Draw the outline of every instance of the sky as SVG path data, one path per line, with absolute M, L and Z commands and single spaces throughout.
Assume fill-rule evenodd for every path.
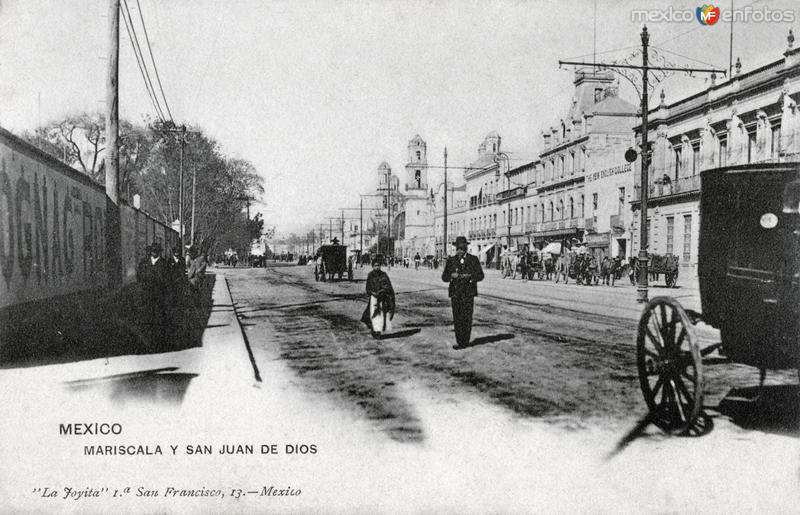
M 252 161 L 265 180 L 266 193 L 252 211 L 263 213 L 268 226 L 276 226 L 279 233 L 301 232 L 340 213 L 339 208 L 358 206 L 359 194 L 374 189 L 378 164 L 387 160 L 395 174 L 404 172 L 408 141 L 418 133 L 427 142 L 429 165 L 441 166 L 446 145 L 449 166 L 466 166 L 477 157 L 477 148 L 487 133 L 497 130 L 514 166 L 533 160 L 541 148 L 540 134 L 566 114 L 572 94 L 572 68 L 558 66 L 558 59 L 591 59 L 596 44 L 598 60 L 611 61 L 629 54 L 640 41 L 641 22 L 631 18 L 633 9 L 689 9 L 693 12 L 703 2 L 450 0 L 426 1 L 139 0 L 165 93 L 176 122 L 200 127 L 219 141 L 226 153 Z M 105 109 L 108 0 L 0 0 L 0 126 L 17 133 L 70 113 Z M 729 23 L 703 24 L 662 20 L 649 23 L 650 43 L 663 50 L 673 64 L 728 67 Z M 737 23 L 734 28 L 734 60 L 740 56 L 745 72 L 782 57 L 789 29 L 800 26 L 800 22 Z M 123 26 L 120 59 L 120 116 L 138 122 L 155 116 Z M 655 103 L 663 87 L 668 103 L 708 87 L 706 74 L 675 74 L 656 88 Z M 797 1 L 736 0 L 736 9 L 790 9 L 800 21 Z M 622 79 L 621 92 L 629 101 L 638 103 L 634 90 Z M 138 18 L 137 0 L 127 0 L 134 18 Z M 714 3 L 724 11 L 731 0 Z M 439 179 L 439 170 L 428 179 L 432 185 Z

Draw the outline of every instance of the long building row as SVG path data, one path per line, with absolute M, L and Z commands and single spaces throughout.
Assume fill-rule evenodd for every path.
M 396 256 L 412 258 L 416 254 L 441 257 L 451 248 L 444 239 L 445 203 L 448 241 L 461 234 L 469 238 L 471 250 L 488 266 L 497 266 L 499 254 L 506 248 L 539 248 L 551 241 L 583 241 L 596 256 L 634 256 L 639 249 L 640 160 L 626 163 L 624 151 L 641 143 L 639 108 L 621 97 L 612 72 L 579 68 L 574 75 L 574 93 L 563 117 L 541 134 L 539 158 L 513 167 L 497 132 L 490 132 L 479 145 L 476 159 L 465 168 L 452 170 L 446 186 L 441 179 L 441 170 L 428 167 L 426 143 L 418 134 L 408 142 L 408 160 L 400 174 L 384 162 L 377 168 L 377 190 L 363 196 L 371 231 L 365 246 L 384 240 L 390 222 L 390 252 Z M 800 49 L 793 48 L 794 38 L 790 31 L 782 58 L 745 74 L 737 60 L 734 76 L 721 83 L 713 78 L 704 90 L 669 105 L 662 89 L 659 105 L 649 110 L 649 139 L 652 151 L 652 164 L 649 171 L 648 236 L 649 252 L 678 255 L 684 273 L 696 273 L 700 172 L 710 168 L 741 163 L 800 160 Z M 354 245 L 363 233 L 357 222 L 349 224 L 350 243 Z M 431 175 L 439 178 L 434 185 L 429 182 Z

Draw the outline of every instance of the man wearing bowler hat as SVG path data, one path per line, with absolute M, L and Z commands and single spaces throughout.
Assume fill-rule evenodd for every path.
M 442 280 L 449 283 L 449 295 L 451 302 L 457 344 L 452 348 L 457 349 L 465 348 L 469 345 L 471 333 L 474 298 L 477 294 L 477 282 L 483 280 L 484 276 L 483 270 L 477 257 L 467 253 L 468 242 L 465 236 L 458 236 L 455 241 L 456 254 L 447 258 L 442 276 Z

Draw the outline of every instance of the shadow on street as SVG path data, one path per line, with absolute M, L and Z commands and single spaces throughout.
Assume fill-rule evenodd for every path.
M 212 310 L 221 307 L 212 305 L 212 292 L 215 279 L 214 274 L 207 274 L 197 297 L 185 296 L 182 306 L 175 308 L 174 323 L 155 325 L 148 323 L 143 296 L 137 285 L 132 285 L 108 294 L 85 293 L 42 302 L 35 306 L 22 307 L 3 321 L 0 337 L 0 369 L 20 368 L 72 362 L 124 355 L 160 353 L 182 350 L 200 346 L 203 333 Z
M 167 367 L 165 368 L 155 369 L 91 379 L 71 381 L 64 383 L 68 390 L 76 393 L 83 392 L 106 391 L 111 400 L 123 404 L 129 401 L 139 401 L 156 402 L 166 404 L 180 404 L 183 399 L 191 381 L 197 374 L 174 372 L 178 367 Z

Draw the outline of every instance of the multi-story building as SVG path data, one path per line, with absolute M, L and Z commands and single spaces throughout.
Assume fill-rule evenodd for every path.
M 696 275 L 699 223 L 700 174 L 703 170 L 728 165 L 776 161 L 800 161 L 800 49 L 793 48 L 794 38 L 790 30 L 783 58 L 746 73 L 741 73 L 741 63 L 737 60 L 733 78 L 718 84 L 714 78 L 706 89 L 671 104 L 666 103 L 663 91 L 660 104 L 649 112 L 648 138 L 652 145 L 652 157 L 648 175 L 648 249 L 650 253 L 678 255 L 682 267 L 681 274 L 688 272 Z M 640 159 L 634 166 L 633 231 L 634 254 L 639 250 L 640 190 Z M 641 125 L 635 128 L 637 141 L 641 141 Z
M 520 249 L 532 243 L 531 238 L 534 226 L 532 222 L 533 212 L 533 199 L 536 195 L 528 195 L 529 191 L 535 192 L 533 185 L 535 181 L 536 171 L 542 162 L 536 160 L 508 170 L 503 175 L 500 182 L 505 188 L 496 195 L 500 218 L 499 225 L 497 229 L 498 247 L 503 248 Z
M 620 194 L 628 201 L 632 188 L 632 175 L 630 167 L 625 166 L 624 153 L 633 143 L 632 127 L 636 124 L 637 108 L 620 97 L 613 75 L 609 72 L 583 68 L 576 70 L 574 79 L 575 91 L 567 115 L 557 125 L 542 133 L 543 148 L 534 182 L 535 188 L 530 188 L 525 201 L 531 204 L 532 217 L 531 226 L 534 243 L 539 247 L 550 241 L 569 241 L 573 239 L 586 241 L 596 255 L 625 255 L 629 235 L 625 232 L 627 209 L 620 209 Z
M 497 249 L 498 223 L 503 221 L 499 216 L 496 195 L 502 189 L 500 172 L 501 138 L 496 132 L 492 131 L 485 138 L 478 148 L 478 158 L 467 166 L 463 173 L 468 204 L 465 222 L 466 235 L 470 242 L 470 252 L 477 255 L 486 264 L 496 262 Z
M 468 212 L 466 188 L 465 183 L 455 187 L 453 182 L 448 180 L 447 189 L 447 241 L 444 240 L 444 202 L 445 186 L 443 181 L 434 192 L 435 220 L 434 228 L 435 242 L 435 255 L 440 259 L 452 252 L 452 243 L 457 236 L 462 235 L 467 236 L 466 225 L 466 216 Z

